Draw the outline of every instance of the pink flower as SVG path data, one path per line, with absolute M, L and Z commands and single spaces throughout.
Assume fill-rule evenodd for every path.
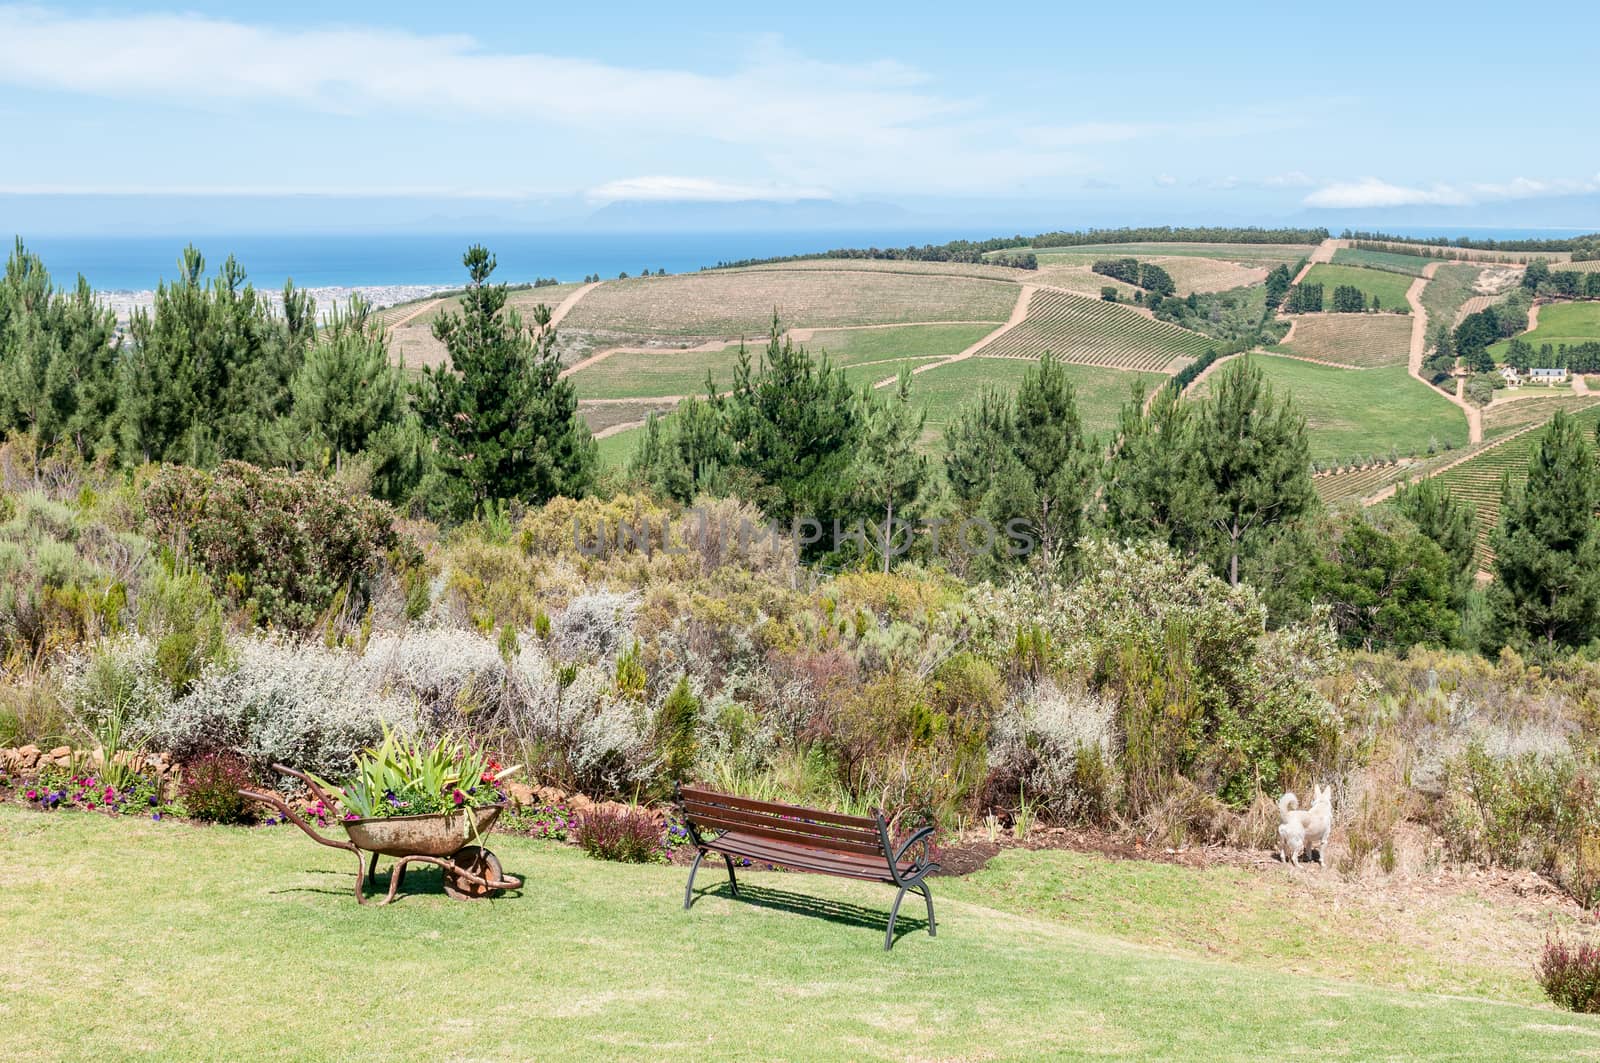
M 455 805 L 460 806 L 464 804 L 466 799 L 465 795 L 460 789 L 455 789 L 453 793 L 453 800 Z
M 28 789 L 25 793 L 26 798 L 31 801 L 33 800 L 37 800 L 37 791 L 33 789 Z

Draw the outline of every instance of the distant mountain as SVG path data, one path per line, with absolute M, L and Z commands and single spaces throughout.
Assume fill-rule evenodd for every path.
M 1297 219 L 1302 224 L 1321 225 L 1336 233 L 1344 229 L 1395 232 L 1443 230 L 1447 235 L 1508 237 L 1514 234 L 1545 235 L 1552 238 L 1600 231 L 1600 194 L 1588 194 L 1503 200 L 1466 205 L 1415 205 L 1381 208 L 1311 209 L 1301 212 Z M 1505 233 L 1477 233 L 1475 230 L 1501 230 Z
M 846 202 L 828 199 L 803 199 L 792 201 L 616 201 L 596 210 L 581 224 L 585 228 L 636 232 L 659 231 L 776 231 L 837 230 L 853 228 L 892 229 L 903 226 L 909 229 L 924 223 L 925 219 L 899 206 L 884 203 Z

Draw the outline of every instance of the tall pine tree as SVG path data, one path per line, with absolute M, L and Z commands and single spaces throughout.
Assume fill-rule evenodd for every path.
M 869 521 L 876 533 L 868 537 L 872 547 L 881 554 L 883 571 L 888 572 L 892 557 L 908 551 L 911 532 L 908 524 L 927 480 L 928 459 L 917 449 L 927 413 L 911 404 L 911 370 L 902 364 L 894 394 L 885 400 L 877 398 L 869 387 L 862 396 L 864 410 L 862 436 L 851 473 L 856 500 L 870 514 Z
M 461 313 L 444 313 L 434 324 L 434 334 L 446 347 L 451 364 L 425 370 L 419 389 L 419 412 L 434 441 L 437 473 L 432 486 L 454 516 L 465 517 L 491 501 L 512 499 L 537 504 L 558 496 L 580 496 L 590 488 L 599 469 L 597 447 L 579 413 L 574 385 L 559 377 L 561 367 L 548 307 L 537 307 L 530 327 L 515 310 L 506 308 L 506 286 L 488 283 L 497 262 L 486 248 L 474 244 L 462 258 L 470 279 L 461 299 Z
M 1496 645 L 1512 645 L 1548 658 L 1561 649 L 1582 646 L 1600 635 L 1600 530 L 1594 517 L 1600 504 L 1600 476 L 1593 451 L 1578 424 L 1559 411 L 1545 430 L 1530 463 L 1526 485 L 1519 488 L 1508 480 L 1504 487 L 1500 523 L 1492 537 L 1495 580 L 1488 593 L 1491 616 L 1490 639 Z
M 1212 564 L 1234 586 L 1239 584 L 1241 562 L 1264 547 L 1273 531 L 1312 510 L 1318 504 L 1310 476 L 1310 460 L 1305 421 L 1288 398 L 1277 402 L 1260 369 L 1245 357 L 1221 369 L 1210 394 L 1197 409 L 1190 455 L 1190 472 L 1210 531 Z

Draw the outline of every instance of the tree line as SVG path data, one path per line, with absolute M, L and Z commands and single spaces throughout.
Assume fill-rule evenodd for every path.
M 159 285 L 151 308 L 135 312 L 124 335 L 81 276 L 73 290 L 56 290 L 42 262 L 18 241 L 0 284 L 0 430 L 24 433 L 41 449 L 69 448 L 81 456 L 127 465 L 161 461 L 209 468 L 229 459 L 362 477 L 375 495 L 446 519 L 461 519 L 494 498 L 516 497 L 532 501 L 585 491 L 599 471 L 596 447 L 579 415 L 574 387 L 562 379 L 547 307 L 538 307 L 529 321 L 506 305 L 510 288 L 488 282 L 496 262 L 483 247 L 472 247 L 463 258 L 470 280 L 459 296 L 460 309 L 439 315 L 433 330 L 449 352 L 449 363 L 410 382 L 390 358 L 387 333 L 360 297 L 332 310 L 320 324 L 312 296 L 286 283 L 277 307 L 249 282 L 242 267 L 231 257 L 211 276 L 199 251 L 186 248 L 175 280 Z
M 1576 258 L 1590 259 L 1600 256 L 1600 233 L 1585 234 L 1564 238 L 1529 238 L 1507 239 L 1460 237 L 1452 238 L 1440 237 L 1422 238 L 1401 236 L 1380 232 L 1345 229 L 1340 238 L 1372 244 L 1391 243 L 1490 251 L 1545 252 L 1568 251 Z M 1373 246 L 1373 250 L 1391 250 Z

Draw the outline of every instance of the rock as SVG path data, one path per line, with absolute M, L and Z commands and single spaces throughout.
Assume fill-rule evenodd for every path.
M 18 762 L 21 770 L 27 770 L 33 768 L 37 763 L 41 752 L 36 745 L 29 744 L 21 747 L 16 751 L 19 758 Z
M 47 755 L 50 760 L 60 763 L 68 762 L 71 758 L 72 750 L 70 746 L 60 746 L 51 750 Z
M 503 785 L 507 795 L 517 809 L 533 806 L 538 798 L 534 788 L 524 783 L 513 781 L 506 781 Z

